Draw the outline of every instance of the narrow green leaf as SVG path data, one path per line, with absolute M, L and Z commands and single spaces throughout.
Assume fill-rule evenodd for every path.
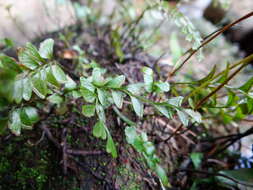
M 45 40 L 41 43 L 40 44 L 39 53 L 41 57 L 47 59 L 51 59 L 53 56 L 53 52 L 54 40 L 50 38 L 51 39 L 47 39 Z
M 199 83 L 203 83 L 213 78 L 214 75 L 216 71 L 216 64 L 212 69 L 208 75 L 198 81 Z
M 114 102 L 117 107 L 121 109 L 123 104 L 123 101 L 124 93 L 123 93 L 119 91 L 112 90 L 112 97 Z
M 227 97 L 228 97 L 227 101 L 225 106 L 228 107 L 234 105 L 237 101 L 237 99 L 236 101 L 237 97 L 235 93 L 233 91 L 229 90 L 228 93 Z
M 59 83 L 63 83 L 67 82 L 66 74 L 64 72 L 61 68 L 60 66 L 56 65 L 52 65 L 52 71 L 53 75 L 55 78 Z
M 118 76 L 110 80 L 106 85 L 107 87 L 112 88 L 119 88 L 124 84 L 125 80 L 125 76 L 123 75 L 119 75 L 121 76 Z
M 143 115 L 143 107 L 144 107 L 142 102 L 136 98 L 132 96 L 130 96 L 131 98 L 132 105 L 134 109 L 134 110 L 139 117 L 142 117 Z
M 244 84 L 240 87 L 238 88 L 241 90 L 247 93 L 248 92 L 249 92 L 253 85 L 253 77 L 251 78 Z
M 29 101 L 31 99 L 32 93 L 32 89 L 31 78 L 29 77 L 25 78 L 23 80 L 23 99 L 26 99 L 24 100 Z
M 106 131 L 104 122 L 100 120 L 95 124 L 95 126 L 93 128 L 93 135 L 98 138 L 103 138 L 101 139 L 105 140 L 107 135 L 106 136 Z
M 228 78 L 229 72 L 230 70 L 229 63 L 227 63 L 226 68 L 226 69 L 222 75 L 217 81 L 217 83 L 224 83 L 227 78 Z
M 95 110 L 96 106 L 94 105 L 83 105 L 82 108 L 82 113 L 87 117 L 91 117 L 95 115 Z
M 114 29 L 116 30 L 113 30 L 111 34 L 112 40 L 112 44 L 114 48 L 116 54 L 120 60 L 121 62 L 124 58 L 124 52 L 122 50 L 122 46 L 120 36 L 118 29 Z

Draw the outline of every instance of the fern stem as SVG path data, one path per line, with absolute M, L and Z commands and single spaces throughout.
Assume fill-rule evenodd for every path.
M 253 54 L 247 57 L 242 60 L 243 64 L 233 73 L 221 84 L 217 87 L 205 97 L 201 100 L 199 102 L 195 107 L 195 110 L 199 109 L 204 103 L 218 91 L 224 86 L 232 79 L 246 66 L 253 60 Z
M 174 70 L 170 73 L 167 79 L 167 80 L 173 76 L 177 71 L 181 69 L 186 62 L 199 50 L 213 40 L 218 36 L 233 26 L 242 21 L 249 18 L 249 17 L 253 16 L 253 11 L 235 21 L 225 26 L 221 29 L 216 32 L 213 33 L 213 35 L 208 35 L 211 37 L 206 38 L 203 42 L 198 48 L 194 50 L 192 49 L 186 52 L 190 52 L 190 53 L 182 63 Z

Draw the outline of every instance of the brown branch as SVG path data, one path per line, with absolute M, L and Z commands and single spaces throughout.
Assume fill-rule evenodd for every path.
M 67 151 L 65 151 L 69 154 L 76 155 L 87 156 L 94 155 L 98 155 L 107 154 L 103 151 L 91 151 L 79 150 L 71 149 L 67 149 Z
M 65 127 L 62 131 L 62 140 L 61 144 L 62 148 L 62 153 L 63 167 L 63 171 L 66 176 L 67 172 L 67 159 L 68 161 L 67 150 L 66 152 L 67 148 L 67 137 L 66 139 L 67 135 L 67 130 Z
M 43 125 L 39 125 L 39 129 L 40 128 L 43 130 L 50 141 L 53 142 L 53 143 L 56 147 L 60 149 L 61 147 L 60 143 L 55 139 L 50 131 L 46 126 L 42 124 Z
M 183 126 L 183 124 L 181 124 L 168 138 L 163 141 L 166 142 L 167 142 L 173 137 L 177 134 L 177 132 L 181 130 Z
M 182 172 L 189 172 L 196 173 L 205 174 L 211 176 L 218 176 L 223 177 L 232 181 L 237 184 L 243 185 L 244 186 L 253 187 L 253 185 L 248 184 L 244 183 L 241 182 L 233 178 L 223 174 L 219 173 L 215 173 L 199 170 L 183 169 L 179 169 L 175 171 Z

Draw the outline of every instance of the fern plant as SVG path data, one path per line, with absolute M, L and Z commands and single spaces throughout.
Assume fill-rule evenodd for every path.
M 5 55 L 1 55 L 0 60 L 1 76 L 10 75 L 5 86 L 1 86 L 1 100 L 8 100 L 8 105 L 1 105 L 1 110 L 8 110 L 7 114 L 1 117 L 1 129 L 3 130 L 7 126 L 14 135 L 21 135 L 23 129 L 31 129 L 40 120 L 39 116 L 43 109 L 37 107 L 35 102 L 40 101 L 45 103 L 50 102 L 56 103 L 63 100 L 68 93 L 74 98 L 78 98 L 82 97 L 84 104 L 81 111 L 84 117 L 96 117 L 97 121 L 93 128 L 93 135 L 106 141 L 106 151 L 116 158 L 117 156 L 117 148 L 110 132 L 110 127 L 106 125 L 106 110 L 113 106 L 117 110 L 116 112 L 129 126 L 125 131 L 128 142 L 138 151 L 142 153 L 151 169 L 155 171 L 160 178 L 164 185 L 168 185 L 168 180 L 166 176 L 166 172 L 159 166 L 159 162 L 155 152 L 155 148 L 144 133 L 139 131 L 137 124 L 122 116 L 119 110 L 123 107 L 124 98 L 129 98 L 132 103 L 133 110 L 139 118 L 143 117 L 144 104 L 148 104 L 152 106 L 161 114 L 172 120 L 174 114 L 176 113 L 184 125 L 187 125 L 190 119 L 196 122 L 201 122 L 201 117 L 199 113 L 192 110 L 183 108 L 182 103 L 183 97 L 179 96 L 170 98 L 161 102 L 155 102 L 146 98 L 150 93 L 161 94 L 171 91 L 169 83 L 161 81 L 155 81 L 152 69 L 145 67 L 142 69 L 144 78 L 144 83 L 126 84 L 124 75 L 109 77 L 105 76 L 106 70 L 99 67 L 95 67 L 92 72 L 91 76 L 86 77 L 80 76 L 79 81 L 75 81 L 68 75 L 64 71 L 59 63 L 53 59 L 53 48 L 54 40 L 48 39 L 40 44 L 39 50 L 29 42 L 25 47 L 18 50 L 18 54 L 19 62 Z
M 81 98 L 83 102 L 83 106 L 79 111 L 86 118 L 94 117 L 97 121 L 93 128 L 92 134 L 96 137 L 106 141 L 106 151 L 116 158 L 117 156 L 117 148 L 106 121 L 106 113 L 111 107 L 115 112 L 128 126 L 125 130 L 127 142 L 143 155 L 149 166 L 159 177 L 164 185 L 169 185 L 165 170 L 160 167 L 158 158 L 155 154 L 155 149 L 153 144 L 148 139 L 147 135 L 138 128 L 138 124 L 130 120 L 120 112 L 124 105 L 124 99 L 130 99 L 133 110 L 138 117 L 142 118 L 145 104 L 152 106 L 156 111 L 169 119 L 173 119 L 176 114 L 184 126 L 188 126 L 189 122 L 197 123 L 201 123 L 201 116 L 196 110 L 202 110 L 208 115 L 218 115 L 223 117 L 225 123 L 244 118 L 253 112 L 252 104 L 253 100 L 251 88 L 253 84 L 252 78 L 239 87 L 232 87 L 227 84 L 235 75 L 253 59 L 252 55 L 232 65 L 228 65 L 226 69 L 217 74 L 215 68 L 204 78 L 189 85 L 186 82 L 186 88 L 190 93 L 184 97 L 180 96 L 168 97 L 168 92 L 172 91 L 177 91 L 177 86 L 182 84 L 172 84 L 172 87 L 168 82 L 158 81 L 155 80 L 153 70 L 148 67 L 142 67 L 144 83 L 126 83 L 126 77 L 122 75 L 111 76 L 106 74 L 106 70 L 95 64 L 90 76 L 79 76 L 79 80 L 74 81 L 64 70 L 61 64 L 54 60 L 53 55 L 53 50 L 54 40 L 48 39 L 40 44 L 39 50 L 30 43 L 18 50 L 18 55 L 19 61 L 2 54 L 0 57 L 1 79 L 0 95 L 1 104 L 0 127 L 2 132 L 8 127 L 13 134 L 21 136 L 22 130 L 31 129 L 40 119 L 40 113 L 44 110 L 36 103 L 41 102 L 45 104 L 50 103 L 58 104 L 63 101 L 70 101 L 65 97 L 70 96 L 75 99 Z M 225 104 L 219 103 L 221 99 L 217 95 L 218 90 L 223 87 L 226 87 L 228 97 Z M 155 94 L 162 97 L 162 101 L 156 102 L 147 98 L 151 94 Z M 184 106 L 187 101 L 191 107 Z M 237 68 L 230 76 L 231 71 Z M 78 104 L 75 108 L 79 109 Z

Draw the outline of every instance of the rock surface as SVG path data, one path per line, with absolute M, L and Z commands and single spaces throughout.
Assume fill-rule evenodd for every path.
M 35 37 L 47 32 L 55 31 L 65 26 L 70 25 L 75 22 L 75 17 L 74 12 L 72 6 L 68 3 L 62 3 L 58 0 L 0 0 L 0 38 L 6 37 L 14 39 L 18 44 L 22 44 L 29 41 Z

